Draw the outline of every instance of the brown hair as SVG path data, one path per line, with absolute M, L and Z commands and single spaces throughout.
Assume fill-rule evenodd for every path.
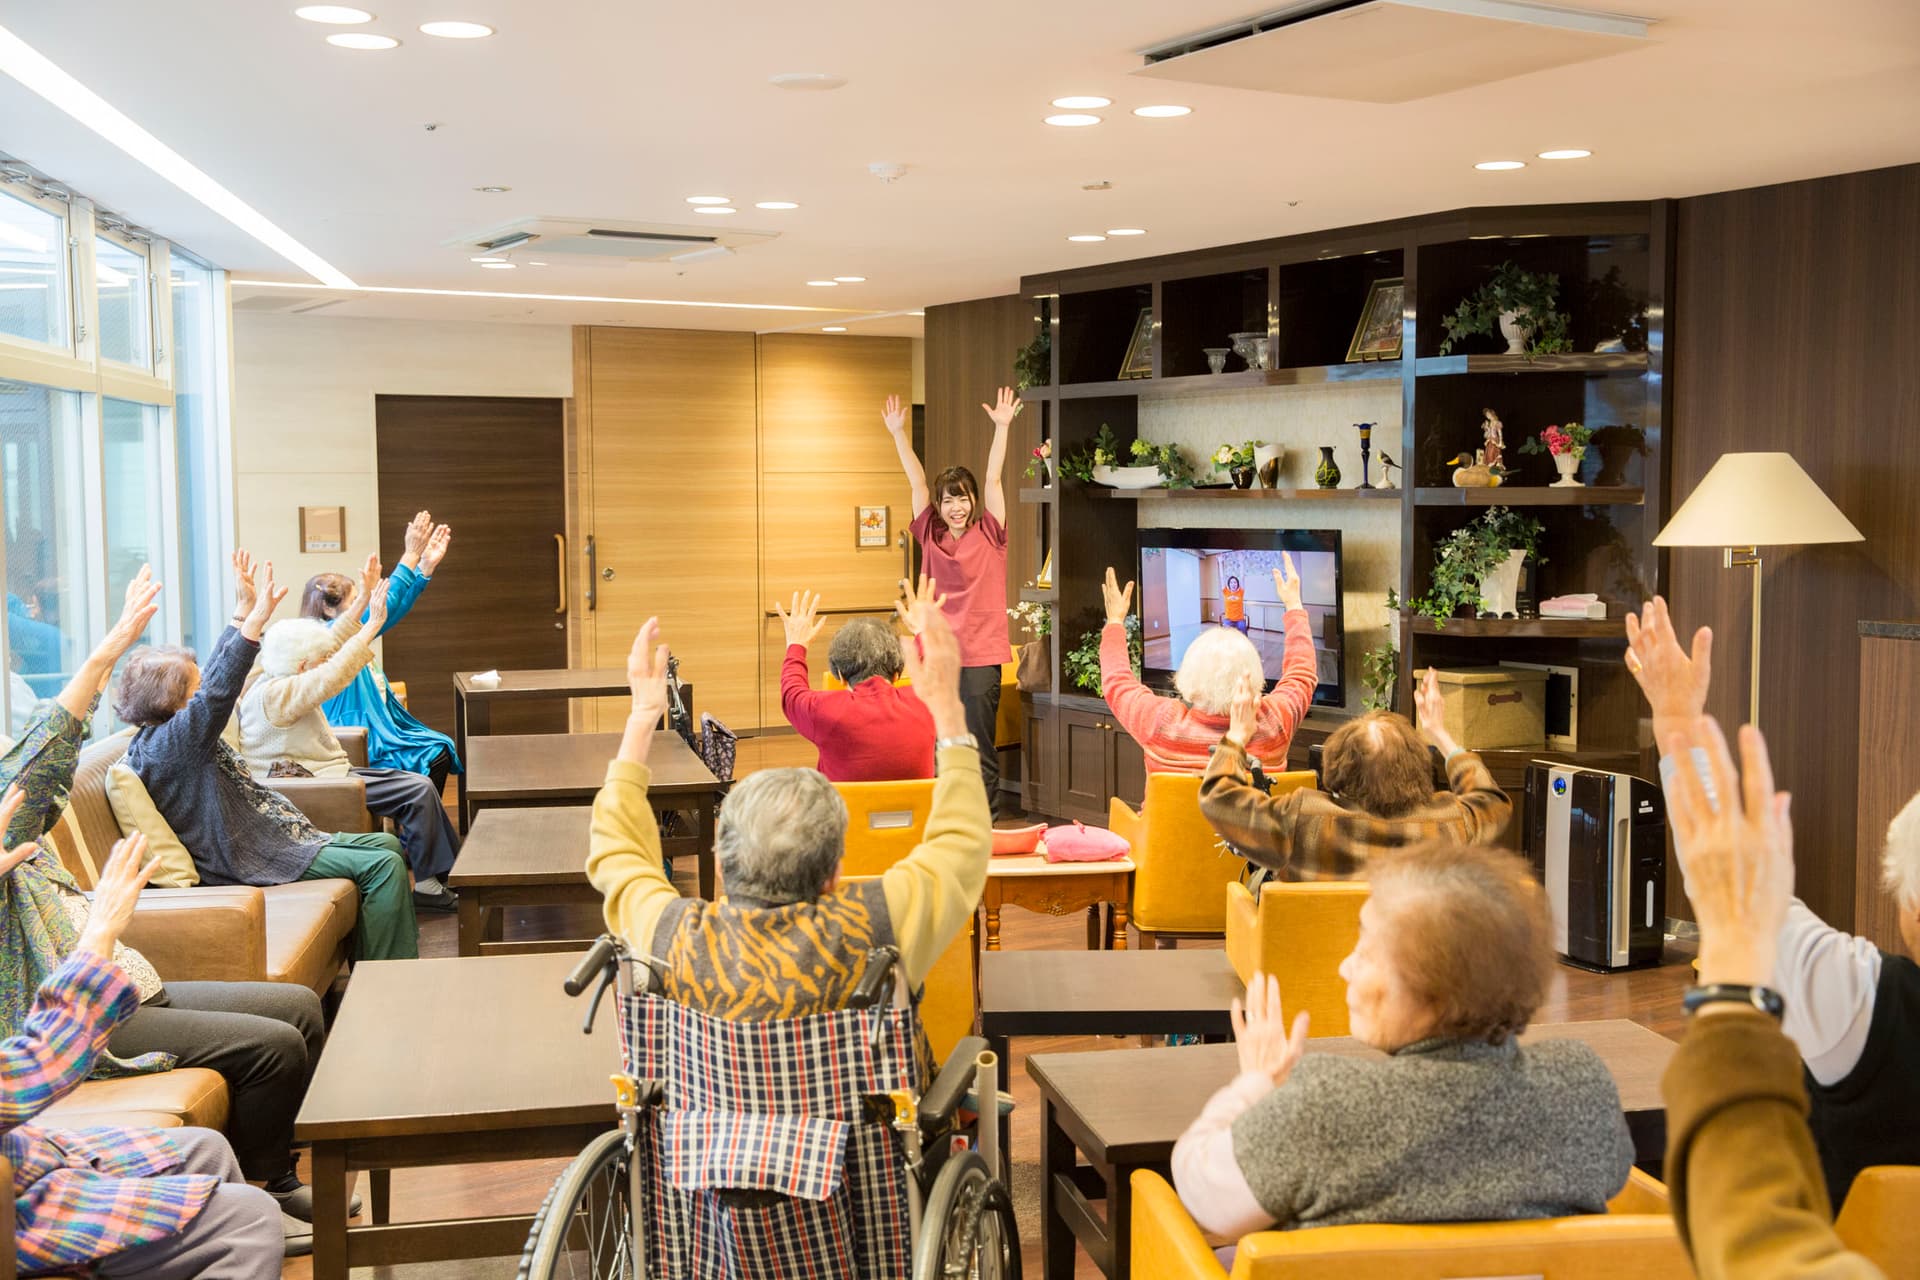
M 978 483 L 972 472 L 964 466 L 949 466 L 936 475 L 931 485 L 932 503 L 937 507 L 948 496 L 966 496 L 970 501 L 969 528 L 979 519 L 982 509 Z
M 1377 710 L 1344 724 L 1326 739 L 1322 757 L 1322 781 L 1327 791 L 1379 818 L 1396 818 L 1424 804 L 1433 795 L 1433 775 L 1425 742 L 1405 716 Z
M 193 649 L 180 646 L 143 646 L 132 650 L 120 674 L 114 697 L 115 714 L 125 723 L 143 727 L 164 723 L 185 705 L 197 658 Z
M 336 573 L 321 573 L 310 578 L 304 589 L 299 616 L 324 621 L 333 620 L 355 591 L 354 579 Z
M 1511 852 L 1484 846 L 1434 841 L 1373 854 L 1366 865 L 1373 903 L 1387 918 L 1383 933 L 1403 982 L 1436 1019 L 1430 1035 L 1498 1043 L 1524 1030 L 1548 993 L 1554 959 L 1549 908 L 1544 891 L 1524 860 Z

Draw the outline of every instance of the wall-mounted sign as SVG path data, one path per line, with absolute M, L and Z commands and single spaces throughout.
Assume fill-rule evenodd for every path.
M 324 507 L 303 507 L 299 509 L 300 543 L 303 554 L 341 553 L 345 548 L 345 508 L 341 506 Z
M 889 546 L 889 507 L 881 506 L 856 506 L 856 548 L 884 548 Z

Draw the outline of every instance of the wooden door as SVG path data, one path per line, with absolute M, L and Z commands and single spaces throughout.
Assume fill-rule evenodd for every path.
M 1057 770 L 1059 814 L 1069 819 L 1104 825 L 1108 815 L 1108 802 L 1113 792 L 1113 759 L 1112 736 L 1103 717 L 1094 713 L 1063 709 L 1059 714 L 1059 749 Z
M 1054 814 L 1054 795 L 1058 753 L 1057 734 L 1058 718 L 1050 695 L 1023 695 L 1025 731 L 1022 747 L 1023 790 L 1022 807 L 1029 813 L 1048 815 Z
M 407 682 L 410 711 L 425 723 L 449 735 L 454 731 L 451 674 L 459 670 L 562 668 L 568 666 L 566 617 L 555 612 L 561 593 L 556 537 L 565 531 L 563 402 L 553 398 L 376 396 L 380 549 L 386 565 L 396 563 L 403 549 L 405 526 L 417 510 L 426 509 L 454 532 L 450 552 L 409 616 L 381 641 L 388 678 Z M 566 731 L 566 703 L 501 703 L 492 711 L 492 733 Z

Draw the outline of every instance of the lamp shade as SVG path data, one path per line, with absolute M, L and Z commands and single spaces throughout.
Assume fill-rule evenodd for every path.
M 1723 454 L 1655 538 L 1655 546 L 1751 547 L 1861 541 L 1863 536 L 1787 452 L 1753 452 Z

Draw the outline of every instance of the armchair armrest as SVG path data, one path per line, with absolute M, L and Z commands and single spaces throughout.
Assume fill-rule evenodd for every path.
M 1131 1176 L 1132 1200 L 1131 1256 L 1134 1273 L 1162 1280 L 1226 1280 L 1227 1273 L 1220 1265 L 1205 1238 L 1180 1201 L 1173 1187 L 1157 1173 L 1140 1169 Z
M 1607 1212 L 1611 1214 L 1635 1214 L 1665 1216 L 1672 1212 L 1667 1188 L 1663 1182 L 1636 1167 L 1631 1169 L 1627 1183 L 1607 1204 Z
M 1242 982 L 1246 982 L 1254 971 L 1260 967 L 1262 956 L 1262 942 L 1257 905 L 1251 893 L 1242 882 L 1234 881 L 1226 884 L 1225 933 L 1225 947 L 1232 965 Z
M 317 827 L 326 832 L 365 832 L 373 829 L 366 807 L 364 779 L 350 775 L 343 778 L 278 778 L 267 780 L 265 784 L 295 804 Z
M 352 766 L 358 768 L 368 767 L 369 760 L 368 747 L 368 730 L 362 726 L 343 726 L 333 728 L 334 736 L 346 753 Z
M 252 886 L 204 886 L 178 889 L 150 889 L 143 892 L 122 940 L 147 958 L 164 981 L 266 981 L 266 937 L 264 892 Z
M 1109 829 L 1127 841 L 1131 847 L 1131 856 L 1137 860 L 1145 851 L 1146 840 L 1145 819 L 1122 800 L 1116 797 L 1110 799 Z

